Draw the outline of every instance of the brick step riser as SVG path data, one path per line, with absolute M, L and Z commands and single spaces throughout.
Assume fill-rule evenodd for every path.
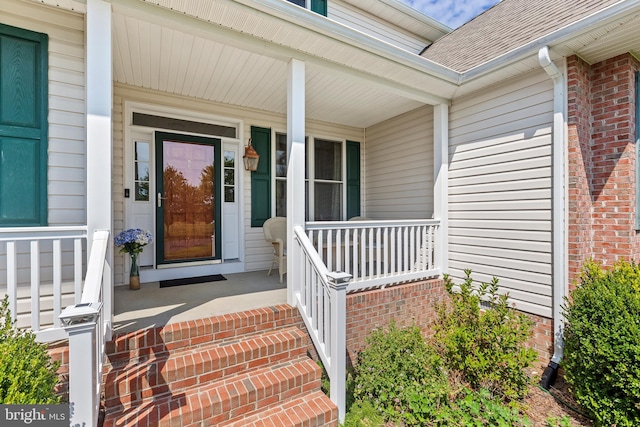
M 128 333 L 117 336 L 111 341 L 107 343 L 107 359 L 105 363 L 105 368 L 118 367 L 132 361 L 143 360 L 151 354 L 159 355 L 175 349 L 194 348 L 208 345 L 214 342 L 218 344 L 258 335 L 291 326 L 302 327 L 303 322 L 298 312 L 287 306 L 277 306 L 279 307 L 254 310 L 175 324 Z
M 192 387 L 197 387 L 223 378 L 228 378 L 246 371 L 304 357 L 306 353 L 306 337 L 293 331 L 284 334 L 278 333 L 264 336 L 265 338 L 221 346 L 215 346 L 199 352 L 181 352 L 167 359 L 158 359 L 139 365 L 130 365 L 124 369 L 111 371 L 105 378 L 105 403 L 107 407 L 118 405 L 130 406 L 165 395 L 179 392 Z
M 151 404 L 143 404 L 135 409 L 143 409 L 135 416 L 141 425 L 157 425 L 160 419 L 168 425 L 185 425 L 204 422 L 204 425 L 217 425 L 222 422 L 233 422 L 256 414 L 282 404 L 286 399 L 295 399 L 318 390 L 321 383 L 321 372 L 318 366 L 307 358 L 294 363 L 270 369 L 266 368 L 234 380 L 217 385 L 195 389 L 193 395 L 181 397 L 171 404 L 160 399 Z M 104 426 L 108 427 L 114 424 L 117 417 L 128 417 L 108 410 Z M 190 410 L 175 410 L 176 407 L 189 407 Z M 140 422 L 140 414 L 145 421 Z M 170 414 L 173 406 L 174 412 Z
M 233 420 L 216 424 L 216 427 L 233 427 L 286 426 L 304 427 L 308 426 L 319 427 L 338 427 L 337 416 L 337 408 L 332 404 L 328 406 L 326 397 L 319 390 L 302 398 L 297 398 L 273 407 L 263 411 L 258 415 L 244 417 L 241 421 Z

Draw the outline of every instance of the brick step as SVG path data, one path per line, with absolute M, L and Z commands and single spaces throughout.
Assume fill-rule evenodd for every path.
M 211 385 L 191 388 L 185 392 L 159 398 L 122 411 L 107 411 L 103 427 L 200 426 L 212 426 L 227 422 L 242 426 L 246 417 L 255 417 L 272 408 L 276 409 L 271 416 L 280 412 L 284 402 L 309 401 L 310 409 L 298 410 L 299 402 L 288 406 L 302 415 L 309 413 L 309 420 L 324 420 L 336 419 L 337 413 L 332 403 L 321 393 L 316 393 L 320 386 L 321 371 L 318 365 L 308 358 L 302 358 L 295 361 L 254 370 L 230 379 L 223 379 Z M 329 424 L 317 424 L 308 422 L 304 425 L 312 426 Z M 273 424 L 280 426 L 288 424 Z
M 189 348 L 179 351 L 164 352 L 160 355 L 149 355 L 147 359 L 140 358 L 133 363 L 113 368 L 106 376 L 104 392 L 105 408 L 126 408 L 142 404 L 146 401 L 160 398 L 166 395 L 175 395 L 190 388 L 196 388 L 224 378 L 226 380 L 249 370 L 269 366 L 306 356 L 308 336 L 296 326 L 279 330 L 266 332 L 260 335 L 247 337 L 235 342 L 226 342 L 195 348 Z
M 134 362 L 141 358 L 147 358 L 152 354 L 158 356 L 169 352 L 174 349 L 195 348 L 208 345 L 213 342 L 220 343 L 230 341 L 235 341 L 243 337 L 251 336 L 270 331 L 287 326 L 302 325 L 302 321 L 296 308 L 286 304 L 195 320 L 166 325 L 162 327 L 150 328 L 127 333 L 117 334 L 112 341 L 108 342 L 106 347 L 107 359 L 105 363 L 105 370 Z
M 338 413 L 337 408 L 322 391 L 317 391 L 285 402 L 277 406 L 265 410 L 252 416 L 247 416 L 240 420 L 221 423 L 217 425 L 220 427 L 325 427 L 338 427 Z

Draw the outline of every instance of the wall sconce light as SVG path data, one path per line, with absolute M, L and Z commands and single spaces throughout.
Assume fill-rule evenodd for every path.
M 248 144 L 245 148 L 245 153 L 243 157 L 244 167 L 245 165 L 245 170 L 250 171 L 256 171 L 258 166 L 259 158 L 259 154 L 255 150 L 252 145 L 252 140 L 250 137 Z

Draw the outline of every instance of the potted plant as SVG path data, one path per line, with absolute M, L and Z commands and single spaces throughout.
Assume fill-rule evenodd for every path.
M 143 250 L 144 246 L 152 242 L 152 233 L 137 228 L 135 229 L 128 229 L 121 232 L 115 237 L 114 242 L 117 247 L 121 247 L 120 253 L 128 253 L 131 258 L 131 263 L 129 287 L 134 291 L 140 288 L 138 256 Z

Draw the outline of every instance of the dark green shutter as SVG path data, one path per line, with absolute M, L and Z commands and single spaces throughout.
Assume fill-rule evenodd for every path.
M 361 215 L 360 202 L 360 193 L 361 189 L 360 180 L 360 142 L 347 141 L 346 150 L 346 167 L 347 171 L 346 175 L 347 207 L 347 219 Z
M 47 104 L 48 82 L 47 74 L 48 64 L 47 35 L 0 24 L 0 226 L 34 226 L 47 224 Z
M 314 13 L 315 12 L 324 16 L 327 16 L 327 1 L 329 0 L 311 0 L 311 9 Z
M 263 223 L 271 217 L 271 129 L 251 126 L 251 132 L 252 144 L 254 148 L 260 156 L 257 170 L 251 173 L 251 227 L 262 227 Z

